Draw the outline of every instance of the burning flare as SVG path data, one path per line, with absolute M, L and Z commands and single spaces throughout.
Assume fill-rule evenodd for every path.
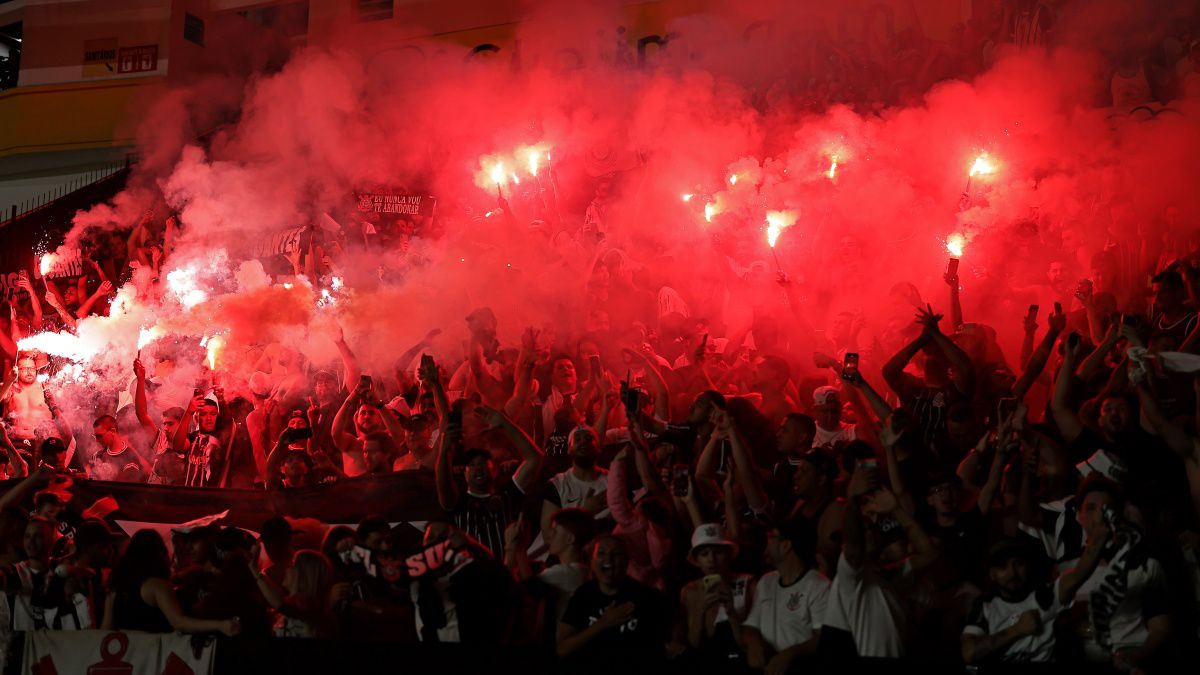
M 681 196 L 682 201 L 686 203 L 690 201 L 694 196 L 694 195 L 690 193 L 686 193 Z
M 831 163 L 829 168 L 826 174 L 828 178 L 832 181 L 836 179 L 836 175 L 838 166 L 838 155 L 835 154 L 831 156 Z
M 491 170 L 490 175 L 493 182 L 499 187 L 504 181 L 505 172 L 503 163 L 498 161 Z
M 208 293 L 198 287 L 196 278 L 198 270 L 193 266 L 171 270 L 167 275 L 168 288 L 185 310 L 189 310 L 199 304 L 205 302 L 208 298 Z
M 707 222 L 711 223 L 714 215 L 718 212 L 715 204 L 710 202 L 705 204 L 704 211 L 704 217 Z
M 728 179 L 731 186 L 733 186 L 737 184 L 738 178 L 737 174 L 732 174 Z
M 140 328 L 137 343 L 137 349 L 140 350 L 162 336 L 164 332 L 158 325 L 148 328 Z
M 960 233 L 952 233 L 946 240 L 946 249 L 954 258 L 961 258 L 965 249 L 966 241 L 965 237 Z
M 995 165 L 985 151 L 976 157 L 969 171 L 969 177 L 974 177 L 980 175 L 987 175 L 995 173 L 996 169 Z
M 768 243 L 771 248 L 775 247 L 779 237 L 784 229 L 793 225 L 797 218 L 797 213 L 789 211 L 771 211 L 766 213 L 767 231 L 767 237 Z
M 536 177 L 538 173 L 540 153 L 536 148 L 529 151 L 529 170 L 531 175 Z
M 44 277 L 51 271 L 56 261 L 56 255 L 52 253 L 46 253 L 40 260 L 39 268 L 40 274 Z
M 210 370 L 216 370 L 216 364 L 217 356 L 225 345 L 225 341 L 223 337 L 219 335 L 214 335 L 206 340 L 205 346 L 207 353 L 206 360 Z

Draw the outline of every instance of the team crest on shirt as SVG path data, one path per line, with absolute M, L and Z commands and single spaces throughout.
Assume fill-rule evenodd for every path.
M 794 611 L 799 608 L 802 595 L 800 591 L 789 595 L 786 605 L 786 608 L 790 611 Z

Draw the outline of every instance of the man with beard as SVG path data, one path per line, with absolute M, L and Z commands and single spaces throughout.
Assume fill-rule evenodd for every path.
M 22 353 L 17 359 L 14 371 L 6 374 L 5 381 L 0 387 L 0 401 L 3 401 L 5 416 L 11 422 L 10 437 L 14 442 L 33 441 L 39 428 L 53 429 L 58 410 L 53 397 L 37 380 L 37 368 L 34 356 Z
M 391 438 L 394 447 L 397 439 L 404 439 L 403 429 L 394 414 L 372 396 L 372 383 L 370 379 L 361 379 L 353 392 L 346 398 L 333 421 L 332 436 L 335 445 L 341 452 L 345 476 L 354 477 L 368 472 L 367 452 L 368 446 L 368 437 L 374 434 L 385 434 Z M 352 422 L 355 434 L 348 433 Z
M 568 453 L 572 462 L 571 467 L 551 478 L 545 490 L 541 513 L 541 529 L 544 536 L 548 536 L 551 520 L 556 512 L 564 508 L 581 508 L 600 518 L 608 514 L 606 495 L 607 485 L 607 471 L 595 465 L 599 450 L 597 433 L 589 427 L 579 425 L 569 434 Z
M 992 662 L 1046 662 L 1053 659 L 1055 647 L 1054 623 L 1059 614 L 1071 606 L 1078 589 L 1096 568 L 1107 534 L 1101 523 L 1077 567 L 1060 577 L 1052 584 L 1038 585 L 1034 579 L 1034 553 L 1028 540 L 1009 538 L 999 541 L 990 548 L 987 558 L 988 577 L 995 591 L 979 598 L 970 613 L 962 634 L 962 657 L 968 665 Z
M 244 424 L 235 423 L 229 408 L 223 401 L 223 391 L 216 388 L 210 396 L 197 395 L 190 402 L 176 430 L 173 444 L 175 451 L 186 455 L 183 484 L 195 487 L 224 487 L 253 488 L 257 473 L 252 444 Z M 196 424 L 196 431 L 188 433 L 194 416 Z
M 447 415 L 442 423 L 435 469 L 437 494 L 440 505 L 451 514 L 456 527 L 491 551 L 496 560 L 503 560 L 505 528 L 517 519 L 527 490 L 531 487 L 541 468 L 542 454 L 530 438 L 500 411 L 481 405 L 474 411 L 490 429 L 500 429 L 523 458 L 510 481 L 497 485 L 496 467 L 489 452 L 482 449 L 469 449 L 460 457 L 465 466 L 465 486 L 458 485 L 451 467 L 451 458 L 461 441 L 463 423 L 453 415 Z M 431 386 L 440 388 L 440 382 L 427 381 Z

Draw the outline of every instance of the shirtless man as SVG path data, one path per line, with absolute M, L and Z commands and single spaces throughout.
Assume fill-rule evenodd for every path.
M 15 372 L 10 372 L 0 387 L 0 401 L 4 402 L 6 418 L 11 422 L 10 436 L 15 440 L 35 440 L 36 430 L 43 425 L 52 424 L 57 407 L 51 394 L 45 390 L 37 380 L 36 362 L 33 356 L 28 354 L 20 354 L 17 360 Z

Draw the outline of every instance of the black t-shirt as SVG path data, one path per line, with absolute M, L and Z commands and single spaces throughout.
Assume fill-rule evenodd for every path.
M 144 482 L 147 478 L 140 470 L 139 458 L 131 447 L 127 445 L 115 454 L 110 452 L 103 448 L 99 449 L 93 457 L 89 469 L 89 475 L 92 479 L 110 481 Z
M 526 496 L 512 480 L 506 480 L 495 493 L 487 496 L 476 496 L 461 488 L 461 494 L 458 503 L 451 513 L 456 526 L 490 550 L 497 560 L 503 560 L 504 544 L 504 531 L 508 524 L 516 520 L 520 512 Z
M 908 409 L 922 430 L 921 443 L 923 447 L 928 447 L 935 442 L 946 432 L 946 416 L 951 406 L 961 402 L 969 402 L 969 397 L 958 390 L 954 383 L 941 387 L 929 387 L 920 379 L 907 374 L 902 374 L 903 382 L 895 389 L 903 406 Z
M 576 655 L 580 662 L 593 661 L 598 658 L 604 659 L 621 658 L 616 652 L 640 651 L 651 653 L 661 650 L 666 636 L 665 598 L 654 589 L 627 578 L 615 596 L 603 594 L 597 581 L 586 582 L 577 589 L 568 602 L 561 622 L 582 631 L 598 621 L 600 617 L 608 608 L 630 602 L 634 604 L 635 608 L 630 618 L 622 625 L 607 629 L 601 633 Z

